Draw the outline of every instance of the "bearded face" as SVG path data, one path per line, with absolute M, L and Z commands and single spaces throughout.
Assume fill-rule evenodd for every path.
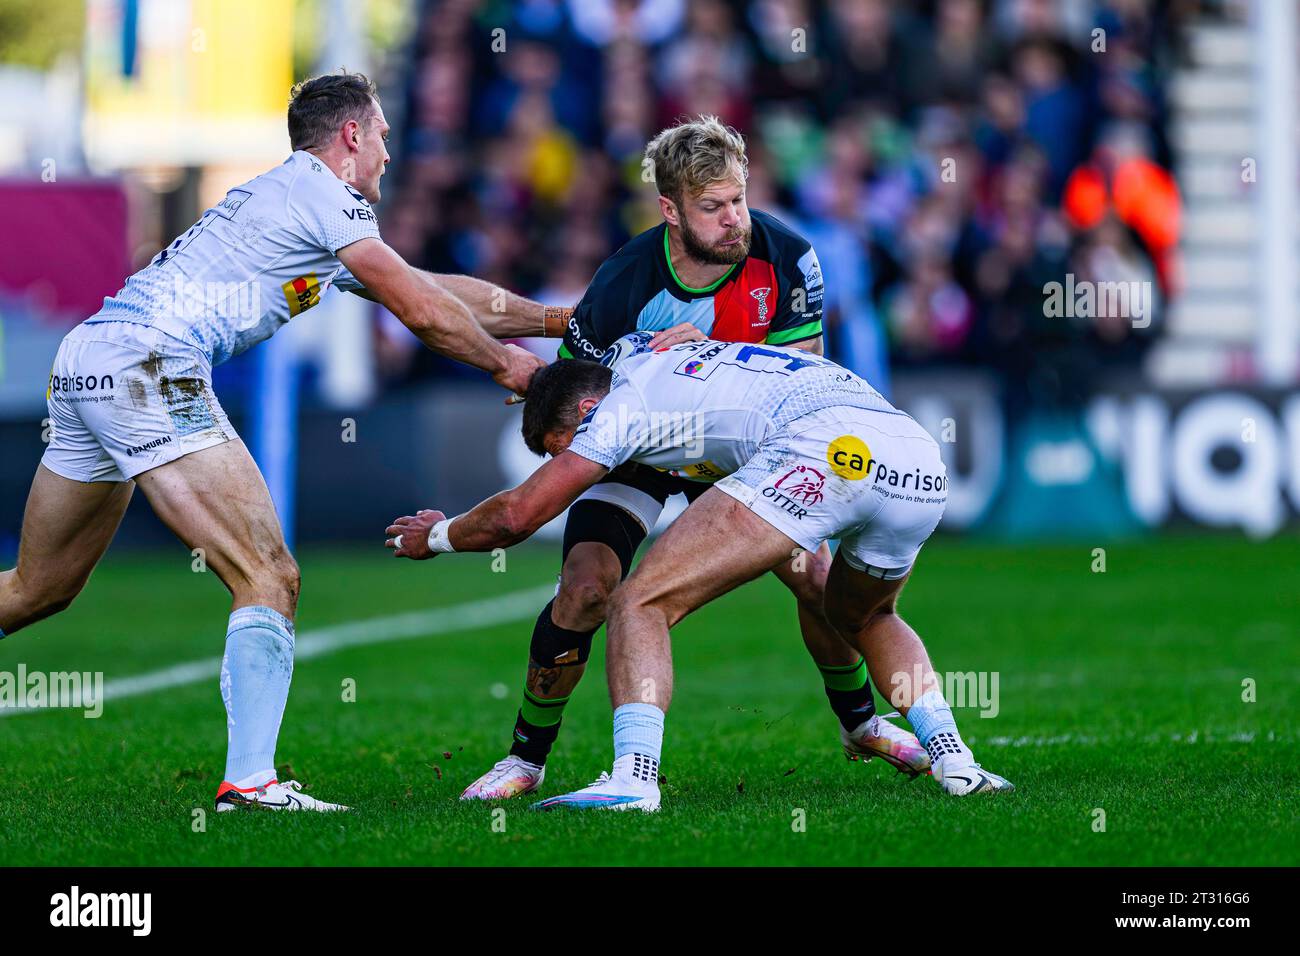
M 716 265 L 730 265 L 741 261 L 748 255 L 752 238 L 752 225 L 746 202 L 744 184 L 730 180 L 721 180 L 711 185 L 696 195 L 684 197 L 678 206 L 680 235 L 686 251 L 697 262 Z
M 738 226 L 730 230 L 719 239 L 711 241 L 692 228 L 688 218 L 682 217 L 680 228 L 683 244 L 689 255 L 697 261 L 710 264 L 727 265 L 739 262 L 748 255 L 752 237 L 752 226 L 747 222 L 743 227 Z

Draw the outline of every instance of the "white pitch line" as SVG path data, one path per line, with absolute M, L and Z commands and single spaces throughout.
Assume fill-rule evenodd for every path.
M 1127 743 L 1160 743 L 1194 745 L 1200 743 L 1208 744 L 1270 742 L 1290 742 L 1293 738 L 1270 730 L 1264 734 L 1248 731 L 1225 733 L 1194 730 L 1185 733 L 1173 733 L 1090 735 L 1068 733 L 1052 736 L 996 736 L 981 738 L 971 734 L 968 739 L 971 744 L 977 746 L 1010 747 L 1032 747 L 1112 745 Z
M 466 631 L 507 623 L 535 616 L 541 604 L 553 597 L 555 585 L 550 584 L 447 607 L 342 623 L 298 633 L 295 643 L 295 662 L 329 655 L 346 648 Z M 102 697 L 105 702 L 216 679 L 220 674 L 221 657 L 179 663 L 159 670 L 104 682 Z M 0 708 L 0 717 L 42 710 L 47 708 Z

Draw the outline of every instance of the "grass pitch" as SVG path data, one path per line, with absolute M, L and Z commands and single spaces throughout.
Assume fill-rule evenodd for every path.
M 1219 536 L 1110 544 L 1104 573 L 1093 573 L 1091 546 L 1005 546 L 936 539 L 926 548 L 900 607 L 925 639 L 939 671 L 997 671 L 1000 712 L 990 719 L 969 708 L 955 713 L 979 760 L 1017 783 L 1017 793 L 991 798 L 949 799 L 928 777 L 908 782 L 879 761 L 849 764 L 839 752 L 836 725 L 797 633 L 792 600 L 775 579 L 755 583 L 702 610 L 673 632 L 678 684 L 666 736 L 664 808 L 658 815 L 530 812 L 527 800 L 462 806 L 455 797 L 507 749 L 535 611 L 509 624 L 349 647 L 299 661 L 277 755 L 282 770 L 322 797 L 357 807 L 350 815 L 210 813 L 224 758 L 224 717 L 215 678 L 109 702 L 98 720 L 74 711 L 33 712 L 0 718 L 0 863 L 8 865 L 235 864 L 650 865 L 1292 865 L 1300 856 L 1296 800 L 1300 541 L 1288 537 L 1263 544 Z M 222 654 L 226 594 L 212 574 L 192 573 L 188 552 L 164 555 L 109 556 L 73 609 L 0 643 L 0 671 L 103 671 L 110 681 Z M 392 561 L 381 550 L 306 552 L 299 638 L 331 625 L 499 596 L 553 582 L 559 549 L 533 546 L 510 553 L 504 574 L 484 555 L 447 556 L 422 564 Z M 611 763 L 610 716 L 599 638 L 592 666 L 570 705 L 542 795 L 582 787 Z M 1257 702 L 1243 701 L 1245 680 L 1253 680 Z

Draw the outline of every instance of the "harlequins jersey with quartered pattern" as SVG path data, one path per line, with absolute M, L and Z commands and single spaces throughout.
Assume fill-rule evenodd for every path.
M 823 283 L 821 269 L 811 244 L 774 216 L 751 209 L 752 237 L 749 255 L 706 288 L 689 288 L 678 279 L 669 259 L 667 226 L 663 223 L 635 237 L 603 263 L 569 321 L 560 355 L 597 360 L 614 341 L 635 330 L 659 331 L 688 321 L 714 340 L 789 345 L 822 335 Z

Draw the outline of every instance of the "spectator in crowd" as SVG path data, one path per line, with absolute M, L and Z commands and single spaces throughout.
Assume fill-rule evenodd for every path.
M 397 198 L 386 210 L 386 232 L 401 252 L 433 270 L 472 272 L 549 302 L 576 301 L 599 261 L 657 218 L 640 159 L 644 143 L 683 114 L 715 113 L 747 135 L 752 158 L 751 202 L 788 218 L 815 241 L 828 279 L 827 343 L 832 355 L 888 387 L 887 361 L 907 366 L 972 365 L 1000 370 L 1017 400 L 1070 401 L 1096 364 L 1138 362 L 1159 323 L 1159 307 L 1146 329 L 1110 316 L 1070 322 L 1044 314 L 1044 288 L 1064 278 L 1155 282 L 1157 304 L 1177 295 L 1178 194 L 1170 169 L 1164 83 L 1177 52 L 1177 5 L 1161 0 L 633 0 L 432 0 L 424 3 L 408 81 Z M 459 373 L 423 355 L 385 365 L 400 377 Z

